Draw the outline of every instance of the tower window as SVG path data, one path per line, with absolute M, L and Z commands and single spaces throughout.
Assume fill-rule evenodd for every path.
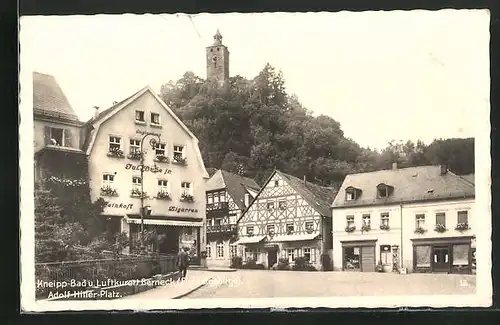
M 217 47 L 217 51 L 221 50 L 219 49 L 221 48 Z
M 213 49 L 210 49 L 210 52 L 213 52 Z

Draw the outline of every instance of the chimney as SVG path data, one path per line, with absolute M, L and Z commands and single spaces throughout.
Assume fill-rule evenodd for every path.
M 94 106 L 95 111 L 94 116 L 95 117 L 97 117 L 99 113 L 99 107 L 98 106 Z
M 307 180 L 306 179 L 306 174 L 305 176 L 304 174 L 303 179 L 304 184 L 306 184 Z
M 250 203 L 250 197 L 249 193 L 245 193 L 244 200 L 245 207 L 248 207 Z
M 442 164 L 441 166 L 440 164 L 440 173 L 441 175 L 445 175 L 446 174 L 448 169 L 447 170 L 447 166 L 446 164 Z
M 392 163 L 392 170 L 397 170 L 398 169 L 397 162 L 393 162 L 395 163 Z

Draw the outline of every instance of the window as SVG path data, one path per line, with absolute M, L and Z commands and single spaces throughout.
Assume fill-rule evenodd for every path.
M 311 249 L 309 248 L 304 248 L 303 251 L 303 256 L 307 261 L 311 261 Z
M 151 113 L 151 124 L 158 125 L 160 125 L 160 115 L 157 113 Z
M 293 223 L 290 223 L 286 224 L 286 230 L 287 234 L 290 234 L 294 232 L 294 225 Z
M 446 222 L 445 213 L 436 213 L 436 225 L 441 225 L 446 226 Z
M 70 147 L 72 146 L 71 141 L 71 131 L 68 129 L 57 128 L 45 126 L 45 144 L 48 145 L 55 145 L 59 146 Z
M 121 148 L 121 138 L 119 137 L 114 136 L 110 136 L 109 139 L 109 151 L 113 151 L 120 150 Z
M 470 248 L 468 244 L 460 244 L 458 245 L 453 245 L 453 251 L 452 249 L 453 255 L 453 266 L 468 266 L 469 264 L 469 248 Z
M 371 226 L 371 221 L 370 216 L 369 214 L 365 214 L 362 216 L 363 224 L 363 225 L 369 227 Z
M 219 193 L 214 193 L 213 196 L 214 203 L 218 203 L 219 201 Z
M 389 213 L 381 213 L 381 226 L 385 228 L 388 228 L 389 226 Z
M 280 181 L 276 180 L 274 182 L 274 187 L 278 187 L 279 186 L 279 182 Z
M 247 226 L 246 228 L 246 232 L 248 236 L 252 236 L 254 233 L 254 226 Z
M 309 221 L 305 223 L 305 228 L 308 233 L 313 231 L 314 229 L 314 223 L 311 221 Z
M 286 200 L 279 200 L 278 205 L 279 209 L 281 210 L 285 210 L 287 205 L 287 204 Z
M 355 227 L 354 226 L 354 216 L 350 215 L 348 216 L 346 216 L 346 224 L 347 228 Z
M 170 192 L 168 190 L 168 181 L 166 180 L 158 180 L 158 192 L 166 193 Z
M 155 148 L 155 152 L 156 156 L 166 156 L 166 144 L 162 143 L 157 143 Z
M 211 247 L 212 246 L 208 245 L 206 247 L 207 258 L 211 258 Z
M 191 183 L 187 182 L 182 182 L 181 185 L 181 194 L 184 195 L 192 195 L 192 190 Z
M 113 174 L 112 174 L 107 173 L 103 174 L 103 180 L 102 185 L 103 187 L 107 187 L 114 188 L 114 183 L 115 175 Z
M 133 177 L 132 178 L 132 189 L 135 190 L 139 190 L 140 192 L 141 188 L 141 179 L 142 178 L 135 176 Z
M 391 246 L 389 245 L 380 245 L 380 260 L 383 265 L 391 265 L 392 263 L 392 257 Z
M 293 262 L 295 258 L 295 251 L 296 250 L 288 248 L 290 249 L 286 249 L 287 257 L 289 262 Z
M 231 259 L 232 257 L 236 257 L 238 252 L 237 251 L 237 245 L 231 244 L 230 247 L 230 255 Z
M 136 122 L 145 122 L 145 116 L 144 111 L 136 110 L 135 117 Z
M 192 235 L 192 227 L 187 227 L 186 230 L 186 234 L 188 235 Z
M 220 202 L 226 202 L 225 192 L 220 192 Z
M 140 151 L 140 140 L 132 139 L 130 141 L 130 153 L 139 153 Z
M 360 270 L 360 247 L 345 247 L 343 248 L 344 252 L 343 252 L 344 257 L 343 261 L 344 263 L 344 268 L 346 271 L 349 270 Z
M 174 160 L 177 159 L 182 159 L 184 156 L 184 147 L 182 146 L 174 146 Z
M 267 225 L 267 231 L 268 235 L 270 233 L 274 233 L 275 231 L 275 225 Z
M 457 218 L 457 223 L 462 224 L 468 224 L 468 211 L 458 211 Z
M 216 245 L 216 254 L 217 258 L 223 258 L 224 256 L 224 245 L 222 241 L 218 241 Z
M 423 228 L 425 224 L 425 214 L 417 214 L 416 217 L 416 229 Z
M 415 246 L 416 263 L 416 267 L 423 267 L 427 268 L 431 265 L 430 263 L 431 259 L 430 254 L 431 256 L 431 247 L 429 246 Z
M 222 219 L 218 218 L 215 219 L 215 224 L 216 226 L 220 226 L 222 223 Z
M 213 197 L 211 193 L 210 193 L 208 194 L 207 195 L 207 204 L 212 204 L 213 202 Z
M 273 210 L 274 208 L 274 202 L 267 202 L 267 209 L 269 210 Z
M 346 200 L 348 201 L 355 200 L 355 193 L 353 192 L 347 192 L 346 195 Z

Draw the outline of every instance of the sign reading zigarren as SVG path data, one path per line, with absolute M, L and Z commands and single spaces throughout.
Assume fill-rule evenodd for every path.
M 182 212 L 198 213 L 198 209 L 186 208 L 179 207 L 173 206 L 172 206 L 168 208 L 168 211 L 174 211 L 179 213 Z
M 139 172 L 142 168 L 144 170 L 142 171 L 156 173 L 171 174 L 172 172 L 172 170 L 168 169 L 163 170 L 163 169 L 156 166 L 157 165 L 151 166 L 144 165 L 138 164 L 136 165 L 128 163 L 125 165 L 125 169 L 138 170 Z

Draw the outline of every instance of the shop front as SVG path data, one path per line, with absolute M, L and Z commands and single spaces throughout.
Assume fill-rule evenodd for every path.
M 412 239 L 413 249 L 413 268 L 414 272 L 423 273 L 451 273 L 468 274 L 472 273 L 473 263 L 473 248 L 471 247 L 472 237 L 454 237 L 450 238 L 428 239 Z
M 342 271 L 375 272 L 376 258 L 376 239 L 371 241 L 347 241 L 341 242 L 342 246 Z

